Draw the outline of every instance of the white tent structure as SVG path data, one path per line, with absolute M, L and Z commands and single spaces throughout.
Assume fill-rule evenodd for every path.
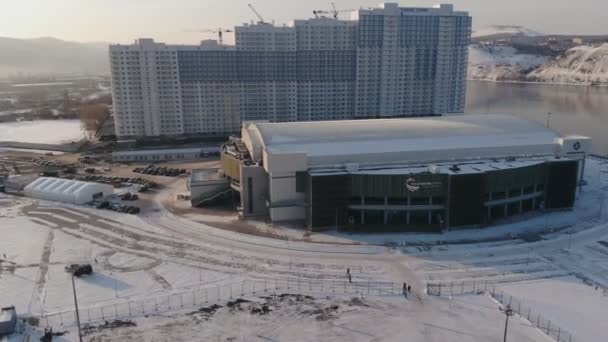
M 47 177 L 41 177 L 26 186 L 24 189 L 25 194 L 30 197 L 46 200 L 77 204 L 84 204 L 93 200 L 95 196 L 105 197 L 113 194 L 113 186 L 105 184 Z

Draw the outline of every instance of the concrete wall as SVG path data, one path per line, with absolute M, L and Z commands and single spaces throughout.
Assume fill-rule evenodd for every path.
M 266 202 L 268 199 L 268 176 L 262 166 L 245 166 L 241 165 L 241 180 L 240 184 L 242 213 L 244 217 L 253 216 L 267 216 L 268 212 Z

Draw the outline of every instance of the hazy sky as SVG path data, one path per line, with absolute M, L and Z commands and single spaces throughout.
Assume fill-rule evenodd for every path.
M 138 37 L 149 37 L 172 43 L 195 43 L 202 39 L 213 38 L 213 34 L 185 32 L 183 31 L 198 29 L 228 28 L 256 19 L 246 4 L 252 2 L 267 21 L 273 20 L 277 23 L 287 22 L 295 18 L 309 18 L 313 9 L 330 9 L 330 0 L 110 0 L 0 0 L 0 36 L 24 38 L 51 36 L 67 40 L 88 41 L 129 42 Z M 608 0 L 446 0 L 442 1 L 420 0 L 406 0 L 398 3 L 408 6 L 429 6 L 441 2 L 455 4 L 457 9 L 468 10 L 473 16 L 474 28 L 494 24 L 521 25 L 545 33 L 592 34 L 608 34 Z M 336 6 L 345 9 L 355 9 L 361 6 L 373 6 L 382 1 L 354 0 L 335 0 Z

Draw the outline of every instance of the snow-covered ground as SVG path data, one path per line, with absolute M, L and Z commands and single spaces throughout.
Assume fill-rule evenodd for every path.
M 64 340 L 76 340 L 73 324 L 57 326 L 59 312 L 65 312 L 58 320 L 74 321 L 69 310 L 73 307 L 70 276 L 63 269 L 66 264 L 88 262 L 94 266 L 94 275 L 77 279 L 78 298 L 84 321 L 102 307 L 125 314 L 128 302 L 146 303 L 148 318 L 133 314 L 136 327 L 100 330 L 90 334 L 98 340 L 124 340 L 124 336 L 146 340 L 146 336 L 158 336 L 162 340 L 192 340 L 193 334 L 202 340 L 240 340 L 418 340 L 486 341 L 500 338 L 504 319 L 496 303 L 484 295 L 447 298 L 435 298 L 425 294 L 425 283 L 471 281 L 496 287 L 531 304 L 535 311 L 539 311 L 580 340 L 603 341 L 603 335 L 598 335 L 603 322 L 591 319 L 607 315 L 604 293 L 594 287 L 608 288 L 608 234 L 607 214 L 600 211 L 607 189 L 606 162 L 588 158 L 585 177 L 588 183 L 578 194 L 575 210 L 508 224 L 495 228 L 499 234 L 513 234 L 514 239 L 478 242 L 497 232 L 478 230 L 455 232 L 445 240 L 469 240 L 468 244 L 436 244 L 442 235 L 419 237 L 403 234 L 395 237 L 423 240 L 426 244 L 384 247 L 381 242 L 388 237 L 339 235 L 341 244 L 280 240 L 222 230 L 159 210 L 140 217 L 0 194 L 0 305 L 16 304 L 19 313 L 37 316 L 50 315 L 49 324 L 71 331 Z M 302 279 L 303 283 L 346 284 L 345 269 L 350 269 L 358 294 L 364 294 L 366 305 L 349 305 L 350 298 L 331 290 L 331 286 L 317 287 L 314 300 L 304 303 L 266 303 L 274 309 L 265 316 L 252 311 L 249 303 L 242 310 L 226 307 L 229 289 L 236 298 L 240 283 L 257 280 L 260 284 L 293 278 Z M 170 295 L 187 294 L 181 299 L 196 302 L 196 291 L 215 287 L 223 289 L 219 308 L 210 316 L 165 310 L 151 315 L 156 298 L 166 298 L 169 305 Z M 373 282 L 406 282 L 413 287 L 409 301 L 394 295 L 378 297 L 360 290 Z M 515 318 L 509 332 L 516 341 L 543 341 L 548 339 L 526 321 Z M 529 240 L 520 236 L 526 228 L 543 228 Z M 582 300 L 574 304 L 575 298 L 565 298 L 570 291 Z M 580 310 L 590 310 L 586 320 Z
M 600 341 L 605 340 L 605 333 L 602 321 L 608 313 L 608 293 L 601 289 L 590 286 L 573 277 L 546 279 L 505 285 L 501 287 L 507 293 L 519 299 L 539 311 L 544 313 L 545 319 L 551 320 L 555 324 L 571 332 L 581 341 Z
M 595 83 L 608 84 L 608 43 L 596 46 L 584 45 L 578 46 L 568 50 L 562 56 L 532 72 L 527 76 L 530 80 L 546 82 L 562 83 L 585 84 Z
M 472 37 L 479 37 L 495 35 L 502 34 L 516 35 L 533 36 L 539 36 L 543 34 L 527 28 L 522 26 L 506 25 L 490 25 L 473 30 Z
M 490 46 L 479 44 L 472 44 L 469 48 L 469 57 L 468 78 L 472 79 L 498 81 L 525 81 L 527 73 L 539 67 L 549 61 L 549 57 L 545 56 L 519 53 L 516 49 L 510 46 Z
M 81 125 L 79 120 L 39 120 L 37 121 L 27 121 L 4 123 L 0 123 L 0 141 L 10 141 L 55 144 L 81 140 L 86 137 L 84 133 L 81 129 Z

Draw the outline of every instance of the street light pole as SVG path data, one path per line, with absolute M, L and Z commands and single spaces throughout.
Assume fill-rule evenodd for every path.
M 506 317 L 504 335 L 504 340 L 502 341 L 506 342 L 507 340 L 507 333 L 509 317 L 515 314 L 514 313 L 514 312 L 508 304 L 505 309 L 505 313 Z
M 550 118 L 552 114 L 553 113 L 549 112 L 547 113 L 546 126 L 548 129 L 550 126 Z
M 73 291 L 74 301 L 76 317 L 77 324 L 78 330 L 79 342 L 82 342 L 82 338 L 81 327 L 80 323 L 78 307 L 77 300 L 76 292 L 75 287 L 74 276 L 72 273 L 71 278 L 72 285 Z

